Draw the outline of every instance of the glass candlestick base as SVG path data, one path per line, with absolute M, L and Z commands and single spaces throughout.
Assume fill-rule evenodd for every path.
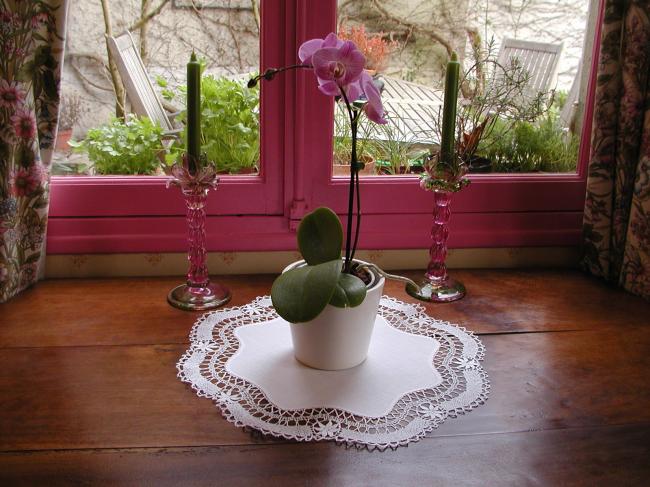
M 450 302 L 460 299 L 465 296 L 466 292 L 465 287 L 462 283 L 452 278 L 448 277 L 441 281 L 423 279 L 418 290 L 412 285 L 406 285 L 406 290 L 409 295 L 422 301 L 437 302 Z
M 167 298 L 169 304 L 179 309 L 191 311 L 195 310 L 198 311 L 214 309 L 228 302 L 231 297 L 230 291 L 225 287 L 217 283 L 212 283 L 208 282 L 205 286 L 198 286 L 194 287 L 187 284 L 180 285 L 170 291 Z

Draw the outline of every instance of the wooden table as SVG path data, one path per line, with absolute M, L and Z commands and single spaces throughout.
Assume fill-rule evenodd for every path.
M 175 364 L 188 345 L 188 332 L 198 315 L 169 308 L 164 298 L 178 278 L 158 278 L 44 281 L 0 308 L 0 485 L 314 485 L 353 486 L 374 485 L 650 485 L 650 304 L 574 271 L 475 271 L 455 271 L 470 291 L 464 301 L 443 305 L 426 305 L 431 315 L 463 325 L 479 333 L 488 350 L 484 364 L 493 385 L 489 402 L 463 417 L 448 421 L 427 438 L 408 447 L 382 453 L 350 450 L 331 444 L 298 444 L 251 435 L 225 421 L 210 400 L 200 398 L 176 378 Z M 241 305 L 270 290 L 273 276 L 233 276 L 220 279 L 234 291 L 232 305 Z M 397 284 L 387 284 L 386 293 L 406 301 L 412 301 Z

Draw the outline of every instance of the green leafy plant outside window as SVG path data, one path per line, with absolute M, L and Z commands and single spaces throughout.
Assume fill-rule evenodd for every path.
M 491 134 L 480 143 L 478 153 L 492 161 L 492 171 L 505 173 L 522 172 L 572 172 L 576 170 L 580 138 L 564 130 L 560 125 L 559 110 L 561 105 L 558 103 L 534 122 L 519 121 L 512 125 L 498 119 Z
M 397 174 L 404 173 L 422 166 L 425 157 L 428 152 L 428 147 L 417 141 L 417 134 L 412 133 L 398 120 L 393 120 L 388 114 L 389 124 L 375 125 L 364 119 L 359 124 L 359 138 L 357 142 L 357 150 L 360 158 L 363 162 L 374 161 L 377 174 Z M 352 147 L 352 139 L 347 135 L 350 131 L 350 123 L 343 111 L 336 109 L 334 123 L 334 164 L 349 164 Z
M 147 118 L 139 118 L 133 115 L 128 115 L 125 121 L 115 118 L 108 124 L 88 130 L 85 140 L 80 142 L 74 141 L 69 142 L 76 152 L 86 152 L 95 173 L 105 175 L 148 175 L 155 174 L 160 167 L 160 161 L 159 157 L 163 150 L 162 140 L 163 132 L 162 128 Z
M 218 171 L 224 173 L 239 173 L 254 172 L 258 169 L 259 153 L 259 87 L 248 88 L 241 82 L 224 78 L 218 78 L 208 75 L 201 78 L 201 110 L 202 150 L 206 153 L 208 160 L 216 163 Z M 183 133 L 180 141 L 174 144 L 170 161 L 174 163 L 179 153 L 185 150 L 186 133 Z M 177 95 L 168 90 L 164 93 L 167 99 L 174 99 Z M 182 122 L 186 121 L 186 112 L 182 111 L 177 118 Z M 184 98 L 185 87 L 180 87 L 177 91 Z

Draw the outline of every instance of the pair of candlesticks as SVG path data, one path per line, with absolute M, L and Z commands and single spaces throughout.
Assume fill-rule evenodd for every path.
M 185 168 L 179 168 L 173 181 L 181 187 L 187 208 L 188 238 L 188 258 L 189 266 L 186 283 L 171 290 L 168 296 L 168 302 L 173 306 L 184 310 L 197 311 L 214 309 L 227 303 L 231 297 L 231 292 L 221 284 L 210 281 L 207 262 L 205 220 L 206 220 L 205 206 L 209 189 L 215 188 L 218 180 L 214 172 L 208 174 L 204 171 L 194 175 L 190 174 Z M 429 253 L 430 259 L 424 278 L 419 284 L 404 278 L 408 294 L 420 300 L 431 302 L 452 302 L 465 296 L 465 289 L 462 283 L 455 280 L 448 275 L 445 263 L 447 252 L 448 224 L 451 213 L 451 192 L 435 191 L 434 196 L 433 224 L 431 233 L 432 243 Z

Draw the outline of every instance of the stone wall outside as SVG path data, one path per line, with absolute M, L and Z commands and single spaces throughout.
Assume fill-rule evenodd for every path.
M 440 0 L 382 0 L 381 4 L 397 15 L 408 15 L 408 19 L 440 23 L 455 49 L 464 50 L 466 46 L 465 25 L 475 26 L 484 38 L 494 37 L 497 43 L 506 36 L 543 42 L 564 42 L 565 46 L 559 69 L 558 89 L 568 90 L 573 82 L 581 55 L 589 0 L 470 0 L 452 1 L 453 8 L 440 8 Z M 208 72 L 219 74 L 236 74 L 253 71 L 259 62 L 257 24 L 249 0 L 231 0 L 235 9 L 204 9 L 199 12 L 190 8 L 177 8 L 172 1 L 149 23 L 147 68 L 152 75 L 161 75 L 174 84 L 183 83 L 186 63 L 193 48 L 208 63 Z M 63 87 L 63 98 L 78 97 L 84 111 L 75 125 L 75 136 L 82 137 L 87 129 L 107 121 L 114 112 L 114 98 L 109 78 L 97 60 L 105 62 L 104 25 L 100 2 L 96 0 L 72 0 L 69 17 Z M 418 82 L 438 84 L 446 51 L 421 37 L 407 49 L 395 55 L 389 72 Z M 121 33 L 138 19 L 141 0 L 110 1 L 114 34 Z M 356 15 L 363 15 L 365 0 L 346 2 L 345 12 L 354 23 Z M 367 22 L 369 30 L 381 30 L 381 23 Z M 152 0 L 153 7 L 159 4 Z
M 258 31 L 252 10 L 204 9 L 199 13 L 189 8 L 176 8 L 171 1 L 149 24 L 147 68 L 151 75 L 161 75 L 174 84 L 184 84 L 185 66 L 193 49 L 206 60 L 210 72 L 221 74 L 232 74 L 250 72 L 259 64 Z M 109 77 L 98 61 L 106 62 L 106 45 L 104 39 L 104 22 L 100 2 L 96 0 L 71 0 L 69 15 L 62 93 L 64 97 L 79 96 L 84 112 L 75 126 L 75 136 L 83 136 L 86 130 L 107 121 L 115 111 L 112 87 Z M 139 16 L 140 0 L 109 1 L 114 35 L 118 35 L 135 23 Z M 158 5 L 158 0 L 151 0 L 152 8 Z M 133 33 L 137 43 L 139 33 L 136 29 Z

